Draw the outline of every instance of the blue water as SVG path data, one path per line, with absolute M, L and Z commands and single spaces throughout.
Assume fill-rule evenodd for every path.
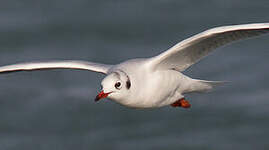
M 149 110 L 139 110 L 127 108 L 108 100 L 104 100 L 94 104 L 94 98 L 100 88 L 100 82 L 104 76 L 93 72 L 73 70 L 62 70 L 27 72 L 22 72 L 11 74 L 1 74 L 0 79 L 0 150 L 93 150 L 97 149 L 134 150 L 140 149 L 169 150 L 202 150 L 215 149 L 220 150 L 235 149 L 240 150 L 269 149 L 269 73 L 268 69 L 269 59 L 269 35 L 233 44 L 220 49 L 189 69 L 184 73 L 192 77 L 202 79 L 232 81 L 226 85 L 217 89 L 212 93 L 187 95 L 187 99 L 191 102 L 192 108 L 188 110 L 180 108 L 167 107 Z M 183 39 L 209 28 L 222 25 L 256 22 L 269 22 L 269 0 L 244 1 L 242 0 L 186 1 L 173 0 L 137 1 L 118 0 L 114 1 L 58 0 L 10 0 L 0 2 L 0 65 L 36 60 L 61 59 L 79 59 L 112 64 L 118 63 L 129 58 L 154 56 L 167 49 Z

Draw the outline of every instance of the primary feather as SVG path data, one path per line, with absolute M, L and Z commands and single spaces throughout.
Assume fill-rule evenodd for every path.
M 111 65 L 108 65 L 90 62 L 86 61 L 70 60 L 65 60 L 61 61 L 44 61 L 36 62 L 20 63 L 9 65 L 4 66 L 0 67 L 0 73 L 6 73 L 18 71 L 29 71 L 33 70 L 52 69 L 73 69 L 88 70 L 102 73 L 107 74 L 109 69 L 111 68 Z
M 244 39 L 261 35 L 269 32 L 269 23 L 257 23 L 259 24 L 254 24 L 236 25 L 219 27 L 207 30 L 201 33 L 180 42 L 171 48 L 157 56 L 153 57 L 151 61 L 153 69 L 173 69 L 179 71 L 183 71 L 201 59 L 206 56 L 215 49 L 226 44 L 236 41 Z

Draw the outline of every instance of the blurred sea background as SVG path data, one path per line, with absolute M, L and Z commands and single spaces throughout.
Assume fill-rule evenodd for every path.
M 100 88 L 100 83 L 104 75 L 86 71 L 72 70 L 57 70 L 13 73 L 0 75 L 0 150 L 138 150 L 198 150 L 221 150 L 234 149 L 238 150 L 269 149 L 269 58 L 269 35 L 258 38 L 239 42 L 219 49 L 183 73 L 195 78 L 213 80 L 223 80 L 232 82 L 210 93 L 187 95 L 187 99 L 192 103 L 192 109 L 165 107 L 158 109 L 149 109 L 143 110 L 126 108 L 107 99 L 95 104 L 94 99 Z M 164 51 L 178 42 L 197 33 L 210 28 L 225 25 L 261 22 L 269 22 L 269 0 L 248 1 L 244 0 L 206 0 L 202 1 L 182 0 L 139 0 L 135 1 L 123 0 L 108 1 L 74 0 L 9 0 L 0 2 L 0 65 L 38 60 L 63 59 L 78 59 L 111 64 L 115 64 L 131 58 L 154 56 Z

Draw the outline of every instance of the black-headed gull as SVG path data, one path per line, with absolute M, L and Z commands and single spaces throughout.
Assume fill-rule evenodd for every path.
M 128 107 L 141 108 L 149 108 L 160 107 L 168 105 L 175 107 L 189 108 L 191 106 L 187 100 L 186 101 L 183 94 L 193 92 L 202 92 L 207 91 L 223 82 L 217 81 L 209 81 L 193 79 L 181 73 L 183 71 L 207 55 L 215 49 L 231 42 L 264 34 L 269 32 L 269 23 L 259 23 L 255 24 L 236 25 L 219 27 L 208 30 L 182 41 L 166 51 L 154 57 L 134 59 L 128 60 L 116 65 L 108 65 L 84 61 L 69 60 L 61 61 L 47 61 L 23 63 L 8 65 L 0 67 L 0 73 L 19 71 L 25 71 L 47 69 L 56 69 L 60 68 L 65 69 L 77 69 L 88 70 L 102 73 L 108 75 L 101 81 L 102 91 L 96 96 L 95 101 L 99 100 L 106 97 Z

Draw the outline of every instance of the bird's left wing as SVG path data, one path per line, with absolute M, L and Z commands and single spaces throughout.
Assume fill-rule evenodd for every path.
M 150 62 L 153 69 L 173 69 L 179 71 L 183 71 L 187 68 L 201 59 L 206 56 L 215 49 L 219 47 L 229 43 L 247 38 L 253 37 L 264 34 L 269 32 L 269 23 L 258 23 L 256 24 L 252 24 L 236 25 L 219 27 L 208 30 L 196 35 L 189 38 L 177 44 L 171 48 L 157 56 L 150 58 Z
M 99 73 L 107 74 L 112 65 L 108 65 L 90 62 L 86 61 L 72 60 L 64 60 L 60 61 L 43 61 L 37 62 L 19 63 L 10 65 L 2 66 L 0 68 L 0 73 L 6 73 L 18 71 L 30 71 L 34 70 L 53 69 L 71 69 L 88 70 L 96 72 L 101 72 Z

